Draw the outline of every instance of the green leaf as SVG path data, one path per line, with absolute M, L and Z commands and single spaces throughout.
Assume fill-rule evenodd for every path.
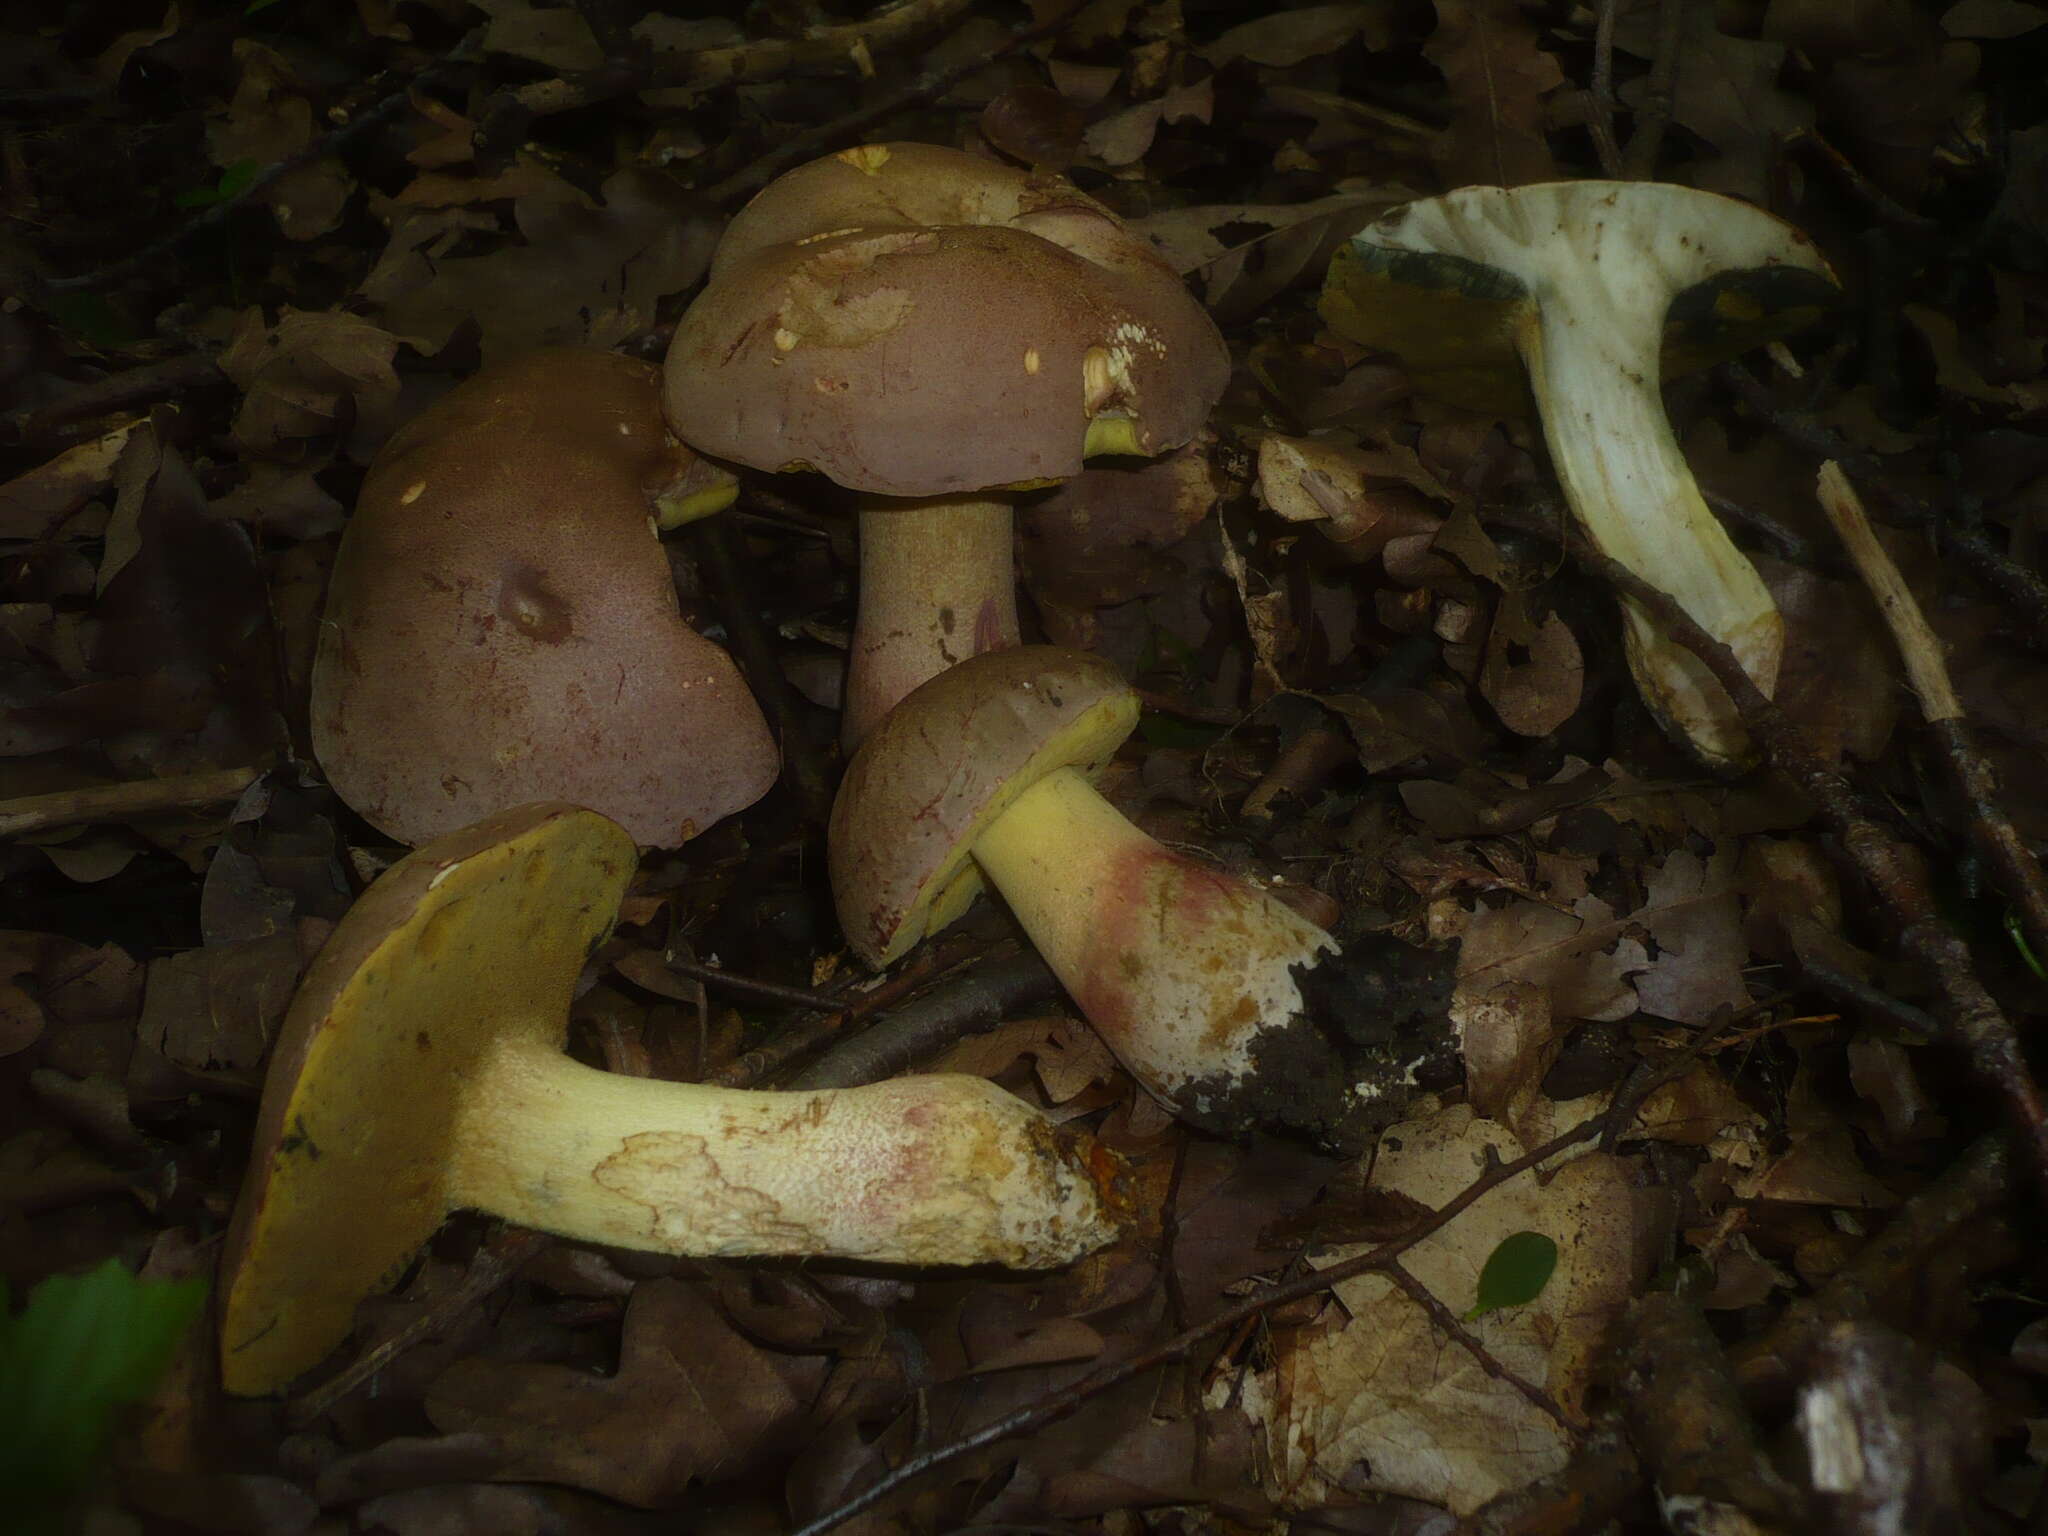
M 94 1474 L 118 1409 L 144 1399 L 162 1373 L 204 1301 L 206 1286 L 202 1279 L 168 1282 L 141 1280 L 112 1258 L 86 1274 L 52 1277 L 37 1286 L 19 1315 L 0 1318 L 0 1486 L 18 1509 L 55 1511 Z M 0 1310 L 6 1306 L 5 1287 L 0 1285 Z
M 1463 1317 L 1469 1322 L 1496 1310 L 1527 1304 L 1541 1294 L 1555 1271 L 1558 1255 L 1557 1244 L 1546 1235 L 1525 1230 L 1506 1237 L 1488 1258 L 1479 1278 L 1476 1303 Z
M 176 194 L 173 200 L 176 206 L 182 209 L 202 208 L 230 200 L 249 186 L 263 167 L 256 159 L 242 159 L 225 168 L 213 186 L 192 189 Z
M 2004 924 L 2007 934 L 2024 962 L 2037 978 L 2048 980 L 2048 970 L 2044 970 L 2041 960 L 2035 956 L 2025 937 L 2016 909 L 2009 907 L 2005 911 Z

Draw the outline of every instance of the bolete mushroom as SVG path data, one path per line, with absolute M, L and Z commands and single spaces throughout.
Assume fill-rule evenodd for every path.
M 223 1381 L 242 1395 L 273 1391 L 319 1360 L 346 1336 L 358 1301 L 391 1281 L 452 1210 L 469 1207 L 571 1238 L 657 1252 L 703 1256 L 806 1255 L 902 1264 L 1061 1265 L 1114 1236 L 1103 1189 L 1113 1163 L 988 1081 L 962 1075 L 928 1075 L 832 1092 L 758 1092 L 630 1078 L 587 1067 L 563 1055 L 572 991 L 587 957 L 606 935 L 636 864 L 633 838 L 601 815 L 559 803 L 515 808 L 416 850 L 373 884 L 343 918 L 307 974 L 278 1037 L 265 1086 L 252 1159 L 223 1252 Z
M 1029 173 L 936 145 L 863 145 L 799 167 L 765 188 L 732 222 L 714 257 L 709 284 L 682 318 L 667 358 L 667 408 L 676 431 L 705 453 L 761 469 L 810 469 L 862 494 L 860 592 L 841 734 L 851 747 L 912 687 L 968 655 L 1017 644 L 1009 490 L 1070 478 L 1089 454 L 1158 455 L 1197 432 L 1228 378 L 1229 358 L 1216 327 L 1167 263 L 1108 210 L 1058 176 Z
M 546 797 L 570 800 L 615 817 L 644 846 L 673 846 L 757 799 L 775 779 L 779 756 L 757 704 L 725 651 L 684 623 L 659 531 L 731 500 L 735 480 L 678 443 L 663 422 L 659 373 L 647 364 L 598 350 L 548 349 L 477 374 L 399 430 L 373 462 L 334 563 L 311 683 L 313 750 L 341 798 L 386 834 L 413 845 L 499 810 Z
M 1698 623 L 1730 647 L 1766 694 L 1774 688 L 1783 645 L 1782 620 L 1762 580 L 1705 505 L 1672 432 L 1660 395 L 1660 376 L 1731 355 L 1809 323 L 1836 295 L 1832 271 L 1805 235 L 1762 209 L 1723 196 L 1668 184 L 1584 181 L 1463 189 L 1406 205 L 1361 232 L 1334 258 L 1322 298 L 1322 317 L 1340 335 L 1400 355 L 1421 390 L 1479 408 L 1514 407 L 1525 367 L 1560 485 L 1590 541 L 1604 553 L 1672 595 Z M 1665 725 L 1712 765 L 1739 765 L 1750 750 L 1731 703 L 1701 663 L 1627 602 L 1623 604 L 1627 655 L 1642 696 Z
M 1164 847 L 1116 811 L 1092 783 L 1138 721 L 1138 697 L 1106 661 L 1087 653 L 1033 645 L 971 658 L 931 679 L 900 701 L 852 758 L 832 811 L 827 848 L 835 906 L 853 951 L 880 968 L 955 919 L 990 882 L 1093 1026 L 1141 1085 L 1185 1119 L 1235 1135 L 1262 1124 L 1294 1128 L 1338 1145 L 1353 1143 L 1367 1120 L 1400 1108 L 1392 1093 L 1443 1040 L 1411 1048 L 1397 1020 L 1361 1007 L 1334 1021 L 1327 1003 L 1353 987 L 1331 936 L 1263 887 Z

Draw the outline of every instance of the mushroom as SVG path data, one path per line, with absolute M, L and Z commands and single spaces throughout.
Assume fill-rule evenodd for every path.
M 633 359 L 592 350 L 547 350 L 480 372 L 397 431 L 373 462 L 334 563 L 312 677 L 311 724 L 313 750 L 341 798 L 387 835 L 414 845 L 496 811 L 544 797 L 571 800 L 615 817 L 644 846 L 673 846 L 757 799 L 775 779 L 779 757 L 759 708 L 725 651 L 683 622 L 659 531 L 732 500 L 732 475 L 701 460 L 665 430 L 657 370 Z
M 307 974 L 279 1035 L 267 1077 L 252 1159 L 224 1248 L 221 1354 L 226 1388 L 242 1395 L 277 1390 L 345 1337 L 358 1301 L 392 1281 L 451 1211 L 465 1206 L 578 1240 L 693 1256 L 805 1255 L 901 1264 L 1060 1265 L 1103 1245 L 1115 1234 L 1103 1191 L 1115 1164 L 987 1080 L 936 1074 L 829 1092 L 750 1091 L 631 1078 L 586 1067 L 563 1054 L 572 992 L 587 957 L 605 937 L 636 865 L 634 840 L 614 822 L 576 806 L 543 803 L 502 813 L 411 853 L 372 885 L 344 917 Z
M 1113 1052 L 1148 1091 L 1187 1120 L 1235 1135 L 1262 1123 L 1291 1127 L 1339 1145 L 1354 1142 L 1366 1116 L 1395 1107 L 1393 1090 L 1432 1046 L 1406 1053 L 1391 1020 L 1361 1013 L 1333 1030 L 1323 1001 L 1344 968 L 1332 937 L 1261 886 L 1167 849 L 1128 821 L 1092 784 L 1139 718 L 1138 696 L 1100 657 L 1051 646 L 1026 646 L 967 659 L 916 688 L 881 722 L 852 759 L 832 810 L 827 847 L 834 902 L 852 949 L 869 966 L 883 967 L 960 915 L 988 881 L 1004 898 L 1031 941 Z
M 969 655 L 1017 644 L 1009 491 L 1071 478 L 1090 454 L 1157 455 L 1192 438 L 1227 381 L 1230 360 L 1216 327 L 1170 267 L 1106 208 L 1057 176 L 1033 174 L 931 144 L 865 145 L 804 165 L 775 181 L 734 218 L 714 257 L 709 284 L 682 318 L 667 358 L 667 410 L 678 433 L 706 453 L 763 470 L 810 469 L 862 494 L 859 610 L 852 645 L 842 736 L 850 748 L 914 685 Z
M 1715 194 L 1663 183 L 1580 182 L 1469 188 L 1404 206 L 1360 233 L 1334 258 L 1321 302 L 1323 318 L 1339 335 L 1401 356 L 1420 390 L 1483 409 L 1518 402 L 1525 367 L 1559 481 L 1591 543 L 1673 596 L 1697 622 L 1732 649 L 1763 692 L 1775 686 L 1783 642 L 1782 620 L 1762 580 L 1704 505 L 1661 404 L 1659 375 L 1725 357 L 1808 324 L 1837 294 L 1830 267 L 1801 232 L 1757 207 Z M 1732 767 L 1750 750 L 1732 704 L 1699 660 L 1660 632 L 1634 604 L 1623 602 L 1626 651 L 1639 688 L 1654 713 L 1709 764 Z

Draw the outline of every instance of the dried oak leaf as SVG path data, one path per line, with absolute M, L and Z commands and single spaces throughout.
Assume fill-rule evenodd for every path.
M 438 217 L 402 221 L 361 291 L 390 328 L 429 353 L 441 351 L 460 326 L 475 322 L 485 363 L 557 343 L 609 347 L 651 324 L 660 298 L 694 284 L 707 268 L 717 229 L 716 222 L 668 180 L 648 171 L 628 166 L 606 179 L 597 209 L 566 184 L 515 199 L 514 216 L 525 243 L 482 256 L 456 258 L 442 253 L 455 240 Z
M 1571 1450 L 1570 1434 L 1439 1331 L 1428 1313 L 1382 1275 L 1368 1274 L 1338 1283 L 1331 1319 L 1282 1338 L 1275 1365 L 1244 1398 L 1260 1420 L 1272 1455 L 1272 1492 L 1289 1509 L 1309 1509 L 1368 1490 L 1430 1500 L 1462 1515 L 1502 1491 L 1562 1467 Z M 1606 1324 L 1647 1272 L 1655 1246 L 1656 1211 L 1625 1159 L 1592 1153 L 1506 1183 L 1403 1255 L 1404 1267 L 1454 1312 L 1473 1305 L 1481 1270 L 1503 1239 L 1522 1230 L 1543 1233 L 1559 1248 L 1558 1268 L 1537 1298 L 1466 1323 L 1498 1361 L 1550 1394 L 1569 1415 L 1580 1411 Z M 1388 1129 L 1375 1162 L 1374 1183 L 1437 1209 L 1468 1186 L 1490 1157 L 1513 1158 L 1523 1150 L 1512 1134 L 1460 1105 Z
M 1509 187 L 1555 179 L 1559 173 L 1545 138 L 1546 114 L 1545 97 L 1563 83 L 1565 76 L 1555 57 L 1539 47 L 1537 30 L 1524 18 L 1515 0 L 1435 0 L 1438 25 L 1422 52 L 1443 73 L 1450 100 L 1450 126 L 1434 145 L 1434 157 L 1448 187 L 1485 183 Z
M 697 1482 L 731 1478 L 791 1449 L 829 1368 L 826 1357 L 773 1354 L 742 1337 L 698 1289 L 681 1281 L 655 1278 L 638 1286 L 626 1313 L 619 1369 L 607 1378 L 565 1366 L 473 1358 L 458 1362 L 436 1379 L 427 1396 L 426 1410 L 436 1427 L 448 1433 L 482 1432 L 493 1436 L 502 1456 L 494 1480 L 558 1482 L 645 1508 L 672 1506 Z

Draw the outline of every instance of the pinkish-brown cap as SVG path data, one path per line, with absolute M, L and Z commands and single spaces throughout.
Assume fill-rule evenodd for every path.
M 373 463 L 332 571 L 312 683 L 311 721 L 315 753 L 341 798 L 388 835 L 414 845 L 508 807 L 548 798 L 588 806 L 620 822 L 642 846 L 673 846 L 757 799 L 775 779 L 779 758 L 758 706 L 725 651 L 684 624 L 657 526 L 701 493 L 706 468 L 665 431 L 656 369 L 611 353 L 560 348 L 480 372 L 399 431 Z
M 976 837 L 1030 786 L 1059 768 L 1076 767 L 1092 775 L 1102 769 L 1134 728 L 1140 711 L 1136 693 L 1108 663 L 1088 653 L 1047 646 L 1028 646 L 976 655 L 935 676 L 903 698 L 864 742 L 847 769 L 832 810 L 828 835 L 830 877 L 841 926 L 857 956 L 874 967 L 887 964 L 961 915 L 984 885 L 970 852 Z
M 667 411 L 678 432 L 703 452 L 763 469 L 811 468 L 850 488 L 879 495 L 929 497 L 1062 479 L 1078 473 L 1085 453 L 1159 454 L 1190 439 L 1227 382 L 1229 357 L 1215 326 L 1172 269 L 1108 210 L 1057 177 L 1034 175 L 935 145 L 867 145 L 799 168 L 770 186 L 736 218 L 715 258 L 711 283 L 683 317 L 667 359 Z

